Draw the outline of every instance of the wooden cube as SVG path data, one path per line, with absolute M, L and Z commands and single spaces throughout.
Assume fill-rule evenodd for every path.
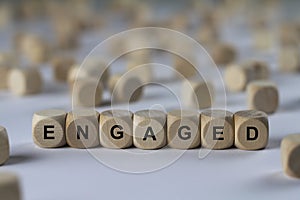
M 202 80 L 184 80 L 182 86 L 181 99 L 184 106 L 191 108 L 202 109 L 211 107 L 212 104 L 214 100 L 214 89 L 212 84 L 208 82 L 206 82 Z
M 99 145 L 100 144 L 99 139 L 99 113 L 96 111 L 92 109 L 77 109 L 79 110 L 74 110 L 68 113 L 66 119 L 66 139 L 67 143 L 70 147 L 77 148 L 91 148 Z
M 4 164 L 9 158 L 10 150 L 9 140 L 6 129 L 4 127 L 0 126 L 0 166 Z
M 66 119 L 66 115 L 67 113 L 65 111 L 61 110 L 49 109 L 51 110 L 45 110 L 34 113 L 32 123 L 32 129 L 33 139 L 35 143 L 36 144 L 40 147 L 45 148 L 55 148 L 64 146 L 66 144 L 65 127 Z
M 224 76 L 225 83 L 226 87 L 227 90 L 233 92 L 238 92 L 243 91 L 245 90 L 248 83 L 254 80 L 263 80 L 268 79 L 269 75 L 269 71 L 268 67 L 264 62 L 256 61 L 247 61 L 247 62 L 240 64 L 233 64 L 228 66 L 225 71 Z
M 127 148 L 132 146 L 133 142 L 133 115 L 130 111 L 124 110 L 109 110 L 101 113 L 100 118 L 100 142 L 103 147 L 110 148 Z
M 92 78 L 77 79 L 73 86 L 72 91 L 72 97 L 73 105 L 78 106 L 87 107 L 91 107 L 100 106 L 102 102 L 103 89 L 103 85 L 102 84 L 98 79 Z
M 300 71 L 300 52 L 298 47 L 293 47 L 287 46 L 289 47 L 284 47 L 280 49 L 279 56 L 279 67 L 282 72 L 292 73 Z
M 74 84 L 76 80 L 81 79 L 89 79 L 87 78 L 99 79 L 105 89 L 108 85 L 108 81 L 110 74 L 109 68 L 105 65 L 105 63 L 98 59 L 93 58 L 91 57 L 82 65 L 81 66 L 77 65 L 73 65 L 69 71 L 68 70 L 68 75 L 67 79 L 69 84 L 72 85 Z
M 140 111 L 139 111 L 134 114 L 133 127 L 133 141 L 135 147 L 142 149 L 158 149 L 164 147 L 166 144 L 166 115 L 164 112 L 156 110 L 142 110 Z
M 195 111 L 181 110 L 176 110 L 169 112 L 167 118 L 167 138 L 168 144 L 171 148 L 182 149 L 189 149 L 198 147 L 200 144 L 200 116 L 199 112 Z
M 153 81 L 153 71 L 152 69 L 153 65 L 149 64 L 150 63 L 142 60 L 129 60 L 127 66 L 127 71 L 126 73 L 130 74 L 128 75 L 139 77 L 139 78 L 144 84 L 148 84 L 149 82 Z
M 75 63 L 75 59 L 69 56 L 56 56 L 52 61 L 53 73 L 55 80 L 62 82 L 66 82 L 68 78 L 68 74 L 70 69 L 72 68 Z
M 234 143 L 234 132 L 233 113 L 223 110 L 206 110 L 201 113 L 201 138 L 202 146 L 209 149 L 224 149 L 232 147 Z
M 268 143 L 269 134 L 269 130 L 268 119 L 267 114 L 261 111 L 251 110 L 246 110 L 244 111 L 240 111 L 234 114 L 235 134 L 235 146 L 240 149 L 247 150 L 257 150 L 262 149 L 266 147 Z
M 21 200 L 21 195 L 19 179 L 16 174 L 5 172 L 6 173 L 2 172 L 0 174 L 0 199 L 3 200 Z
M 284 172 L 288 175 L 292 177 L 300 178 L 300 159 L 299 161 L 300 153 L 300 134 L 292 134 L 290 135 L 289 135 L 284 138 L 283 139 L 281 143 L 281 158 L 283 169 Z
M 135 76 L 127 75 L 126 74 L 122 76 L 120 75 L 114 75 L 110 77 L 109 81 L 108 86 L 112 95 L 112 101 L 121 102 L 133 102 L 137 101 L 142 97 L 143 91 L 143 84 L 139 77 Z
M 197 70 L 189 61 L 184 59 L 185 58 L 179 57 L 181 56 L 174 55 L 173 58 L 174 59 L 173 63 L 174 67 L 177 72 L 175 75 L 180 78 L 189 78 L 194 76 L 197 75 Z
M 226 44 L 218 44 L 214 46 L 212 50 L 212 57 L 216 65 L 228 65 L 228 64 L 233 62 L 236 58 L 237 54 L 235 49 L 232 45 Z
M 266 81 L 260 80 L 262 81 L 254 81 L 248 84 L 247 89 L 247 93 L 248 107 L 249 109 L 258 110 L 262 111 L 268 114 L 274 113 L 277 110 L 279 102 L 279 97 L 278 90 L 276 84 L 270 81 Z
M 16 60 L 17 60 L 14 55 L 7 53 L 0 53 L 0 90 L 4 89 L 8 89 L 8 78 L 10 70 L 14 67 L 16 67 L 17 63 Z
M 15 68 L 9 72 L 8 82 L 9 90 L 14 94 L 20 96 L 21 96 L 40 93 L 42 90 L 43 84 L 42 77 L 38 69 L 36 68 Z

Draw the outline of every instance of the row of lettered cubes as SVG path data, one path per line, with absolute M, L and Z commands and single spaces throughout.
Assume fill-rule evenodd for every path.
M 68 113 L 62 110 L 53 110 L 55 109 L 36 112 L 33 117 L 32 125 L 33 141 L 39 146 L 45 148 L 55 148 L 62 147 L 67 145 L 74 148 L 92 148 L 100 146 L 107 148 L 128 148 L 134 146 L 141 149 L 158 149 L 167 146 L 179 149 L 188 149 L 201 147 L 212 149 L 226 149 L 234 146 L 240 149 L 249 150 L 256 150 L 266 148 L 269 136 L 269 128 L 268 117 L 264 112 L 253 110 L 246 110 L 233 113 L 223 110 L 206 110 L 202 112 L 185 110 L 176 110 L 166 113 L 156 110 L 143 110 L 133 113 L 127 110 L 111 110 L 105 111 L 100 114 L 96 111 L 87 109 L 75 110 Z

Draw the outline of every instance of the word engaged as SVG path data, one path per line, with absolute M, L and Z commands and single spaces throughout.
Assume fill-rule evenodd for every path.
M 196 148 L 201 146 L 210 149 L 226 149 L 234 146 L 240 149 L 249 150 L 256 150 L 265 148 L 267 146 L 269 134 L 269 127 L 267 114 L 261 111 L 251 110 L 240 111 L 234 114 L 228 111 L 222 110 L 207 110 L 201 113 L 195 111 L 177 110 L 166 113 L 156 110 L 143 110 L 133 113 L 127 110 L 111 110 L 100 113 L 94 110 L 84 110 L 75 110 L 68 113 L 62 110 L 46 110 L 34 113 L 32 124 L 33 139 L 36 144 L 43 148 L 55 148 L 67 145 L 74 148 L 93 148 L 101 145 L 107 148 L 126 148 L 134 146 L 141 149 L 158 149 L 167 146 L 178 149 L 187 149 Z

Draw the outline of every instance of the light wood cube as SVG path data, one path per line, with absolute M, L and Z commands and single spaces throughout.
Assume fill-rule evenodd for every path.
M 8 79 L 9 73 L 12 68 L 17 66 L 16 58 L 11 54 L 7 53 L 0 53 L 0 90 L 4 89 L 8 89 Z
M 0 66 L 0 90 L 5 89 L 9 88 L 8 87 L 8 78 L 10 70 L 10 67 L 2 66 Z
M 20 50 L 27 59 L 33 64 L 39 64 L 43 63 L 49 59 L 49 55 L 50 49 L 49 51 L 49 46 L 45 40 L 40 37 L 36 35 L 28 34 L 24 34 L 20 39 Z
M 243 91 L 245 90 L 248 83 L 254 80 L 263 80 L 268 79 L 269 75 L 269 71 L 268 67 L 264 62 L 254 61 L 249 61 L 247 62 L 240 64 L 242 65 L 236 64 L 232 64 L 228 66 L 225 70 L 224 77 L 226 87 L 228 91 L 234 92 L 238 92 Z
M 52 61 L 53 73 L 55 80 L 62 82 L 66 82 L 68 78 L 68 74 L 70 69 L 72 68 L 75 63 L 75 59 L 69 56 L 58 56 L 54 58 L 53 59 Z
M 93 58 L 91 57 L 82 65 L 81 66 L 77 65 L 73 65 L 70 70 L 69 70 L 67 79 L 69 84 L 72 85 L 74 84 L 76 80 L 81 79 L 86 79 L 91 78 L 96 79 L 100 79 L 100 81 L 105 88 L 108 86 L 108 80 L 110 76 L 110 72 L 108 67 L 105 64 L 105 63 L 98 59 Z
M 232 45 L 226 44 L 218 44 L 214 46 L 212 50 L 212 57 L 216 65 L 228 65 L 228 64 L 233 62 L 236 59 L 237 53 L 235 49 Z
M 133 142 L 133 115 L 130 111 L 124 110 L 109 110 L 101 113 L 100 118 L 100 142 L 103 147 L 110 148 L 127 148 L 132 146 Z
M 167 138 L 168 144 L 171 148 L 182 149 L 189 149 L 198 147 L 200 144 L 200 116 L 199 112 L 195 111 L 181 110 L 176 110 L 169 112 L 167 118 Z
M 249 83 L 247 87 L 247 93 L 248 105 L 249 109 L 258 110 L 262 111 L 268 114 L 274 113 L 277 109 L 279 104 L 279 93 L 276 84 L 270 81 L 254 81 L 250 83 Z
M 74 84 L 72 90 L 72 97 L 73 105 L 78 106 L 87 107 L 91 107 L 100 106 L 102 102 L 103 89 L 103 85 L 102 84 L 98 79 L 90 78 L 86 78 L 82 79 L 78 79 Z
M 166 115 L 164 112 L 156 110 L 142 110 L 140 111 L 139 111 L 134 114 L 133 127 L 133 141 L 135 147 L 142 149 L 158 149 L 164 147 L 166 144 Z
M 6 173 L 2 172 L 0 174 L 0 199 L 3 200 L 21 200 L 21 195 L 19 179 L 16 174 L 5 172 Z
M 173 56 L 174 62 L 174 67 L 177 72 L 175 75 L 180 78 L 189 78 L 194 76 L 197 75 L 197 70 L 189 61 L 179 56 L 175 55 Z M 184 77 L 181 77 L 182 76 Z
M 14 94 L 20 96 L 28 95 L 33 94 L 37 94 L 41 92 L 42 91 L 43 83 L 42 77 L 38 69 L 36 68 L 16 68 L 12 70 L 11 70 L 9 74 L 8 81 L 9 90 Z
M 10 149 L 9 140 L 6 129 L 4 127 L 0 126 L 0 166 L 4 164 L 5 164 L 5 162 L 9 159 Z
M 68 113 L 66 119 L 66 139 L 67 143 L 70 147 L 77 148 L 91 148 L 99 145 L 100 144 L 99 139 L 99 114 L 97 111 L 90 109 L 80 109 L 78 110 L 74 110 Z
M 289 72 L 291 73 L 300 71 L 300 52 L 298 47 L 292 47 L 288 46 L 290 47 L 284 47 L 280 49 L 279 56 L 279 67 L 282 72 Z
M 293 135 L 289 135 L 284 138 L 283 139 L 281 143 L 281 158 L 283 169 L 284 172 L 291 177 L 300 178 L 300 159 L 299 161 L 300 153 L 300 134 L 291 134 Z
M 206 110 L 201 113 L 201 138 L 202 146 L 209 149 L 224 149 L 232 147 L 234 143 L 234 132 L 233 113 L 223 110 Z
M 114 75 L 110 77 L 109 81 L 108 86 L 112 95 L 112 100 L 118 102 L 133 102 L 137 101 L 142 97 L 143 91 L 143 84 L 139 77 L 135 76 L 127 75 L 126 74 L 122 76 L 120 75 Z
M 187 81 L 183 81 L 181 95 L 181 99 L 184 106 L 191 108 L 202 109 L 211 107 L 212 104 L 214 100 L 214 88 L 212 84 L 208 82 L 206 82 L 202 80 L 185 80 Z
M 267 114 L 261 111 L 251 110 L 246 110 L 244 111 L 240 111 L 234 114 L 235 134 L 235 146 L 240 149 L 247 150 L 257 150 L 262 149 L 266 147 L 268 143 L 269 134 L 269 130 L 268 119 Z
M 40 147 L 45 148 L 55 148 L 64 146 L 66 143 L 65 129 L 66 119 L 66 112 L 62 110 L 51 109 L 49 110 L 45 110 L 34 113 L 32 123 L 32 129 L 33 139 L 35 143 L 36 144 Z

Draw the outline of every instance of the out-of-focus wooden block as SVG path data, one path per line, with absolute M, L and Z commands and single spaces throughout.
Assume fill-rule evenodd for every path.
M 212 107 L 211 106 L 214 100 L 214 89 L 212 84 L 208 82 L 206 82 L 202 80 L 185 80 L 184 82 L 183 80 L 182 88 L 181 97 L 183 105 L 187 107 L 191 107 L 201 109 Z
M 279 41 L 281 46 L 286 47 L 298 47 L 299 43 L 300 45 L 299 30 L 299 24 L 291 23 L 285 23 L 279 27 Z
M 127 148 L 132 146 L 133 142 L 133 115 L 130 111 L 124 110 L 109 110 L 101 113 L 100 118 L 100 142 L 103 147 L 110 148 Z
M 4 164 L 9 158 L 10 150 L 9 140 L 6 129 L 4 127 L 0 126 L 0 166 Z
M 225 70 L 224 77 L 226 88 L 228 91 L 235 92 L 243 91 L 245 90 L 248 83 L 254 80 L 263 80 L 268 79 L 269 75 L 269 70 L 267 64 L 263 62 L 255 61 L 250 61 L 246 62 L 241 64 L 241 65 L 237 64 L 233 64 L 228 66 Z
M 274 39 L 271 29 L 270 31 L 267 27 L 260 27 L 254 31 L 254 44 L 255 48 L 259 49 L 260 50 L 267 50 L 271 48 L 273 46 L 274 42 L 273 43 Z
M 132 76 L 138 76 L 142 82 L 146 84 L 152 81 L 153 79 L 153 72 L 151 64 L 150 54 L 148 51 L 133 51 L 135 52 L 128 54 L 130 55 L 126 55 L 127 61 L 127 71 L 126 73 L 130 74 Z
M 133 142 L 135 147 L 142 149 L 158 149 L 164 147 L 166 144 L 167 139 L 166 138 L 166 115 L 164 112 L 156 110 L 142 110 L 140 111 L 139 111 L 134 114 L 133 127 Z
M 175 75 L 180 78 L 189 78 L 194 76 L 197 75 L 197 70 L 189 61 L 182 58 L 180 56 L 174 55 L 174 67 L 177 72 Z M 181 77 L 182 76 L 184 77 Z
M 258 110 L 265 112 L 268 114 L 274 113 L 277 109 L 279 104 L 279 93 L 276 84 L 270 81 L 259 80 L 257 81 L 253 81 L 248 84 L 247 89 L 247 95 L 248 105 L 249 109 Z
M 89 107 L 93 107 L 101 105 L 102 101 L 103 89 L 102 83 L 98 79 L 90 78 L 83 78 L 76 80 L 76 81 L 73 86 L 72 91 L 72 99 L 73 105 L 78 106 Z
M 213 149 L 224 149 L 232 147 L 234 143 L 234 132 L 233 113 L 223 110 L 206 110 L 201 113 L 201 138 L 202 146 L 206 148 Z
M 292 134 L 283 138 L 283 140 L 281 142 L 281 158 L 283 169 L 284 172 L 291 177 L 300 178 L 300 159 L 299 161 L 300 153 L 300 134 Z
M 56 81 L 66 82 L 68 78 L 68 74 L 70 69 L 72 68 L 75 63 L 75 61 L 73 57 L 67 56 L 57 56 L 52 59 L 53 74 Z
M 212 54 L 211 52 L 212 58 L 216 64 L 217 65 L 223 65 L 221 66 L 227 65 L 231 63 L 236 59 L 237 53 L 235 49 L 232 45 L 226 44 L 216 44 L 212 49 Z
M 7 172 L 1 172 L 0 175 L 0 199 L 3 200 L 21 200 L 21 195 L 19 179 L 15 174 Z
M 99 114 L 97 111 L 88 109 L 81 109 L 77 110 L 73 110 L 67 114 L 66 123 L 66 139 L 67 143 L 70 147 L 77 148 L 91 148 L 99 145 L 100 144 L 99 139 Z
M 8 79 L 9 73 L 12 68 L 17 66 L 17 60 L 14 55 L 7 53 L 0 53 L 0 90 L 4 89 L 8 89 Z
M 32 123 L 32 133 L 34 142 L 40 147 L 45 148 L 55 148 L 64 146 L 66 144 L 65 129 L 66 119 L 66 115 L 67 113 L 65 111 L 61 110 L 49 109 L 51 110 L 45 110 L 34 113 Z
M 211 47 L 215 46 L 216 42 L 220 41 L 219 40 L 219 35 L 218 31 L 216 27 L 212 25 L 207 24 L 205 25 L 200 27 L 198 32 L 197 35 L 197 36 L 199 43 L 207 48 L 211 48 Z
M 300 51 L 298 47 L 283 47 L 280 49 L 279 56 L 279 67 L 282 72 L 299 72 L 300 70 Z
M 0 66 L 0 90 L 5 89 L 9 88 L 8 87 L 8 83 L 7 85 L 8 79 L 7 81 L 10 69 L 10 67 L 8 67 Z
M 168 144 L 171 148 L 182 149 L 189 149 L 198 147 L 200 144 L 200 116 L 199 112 L 195 111 L 183 110 L 176 110 L 169 112 L 167 118 L 167 138 Z
M 118 102 L 133 102 L 137 101 L 142 97 L 143 91 L 143 84 L 139 77 L 138 76 L 124 75 L 123 76 L 119 75 L 114 75 L 110 77 L 108 84 L 108 86 L 112 95 L 112 100 Z
M 84 79 L 91 78 L 100 80 L 100 81 L 105 88 L 108 86 L 108 82 L 110 75 L 109 67 L 105 65 L 105 63 L 98 59 L 93 58 L 89 58 L 83 65 L 80 66 L 76 65 L 72 65 L 74 66 L 69 70 L 67 79 L 70 85 L 72 86 L 76 80 L 80 79 Z
M 268 117 L 267 114 L 261 111 L 251 110 L 246 110 L 244 111 L 240 111 L 234 114 L 235 134 L 235 146 L 240 149 L 247 150 L 257 150 L 262 149 L 266 147 L 268 143 L 269 133 Z
M 39 64 L 43 63 L 49 59 L 50 48 L 46 41 L 40 37 L 36 35 L 30 34 L 23 34 L 20 39 L 20 51 L 28 60 L 29 61 L 34 64 Z
M 39 70 L 36 68 L 31 67 L 29 68 L 15 68 L 9 72 L 8 82 L 9 90 L 14 94 L 20 96 L 34 94 L 40 93 L 42 91 L 43 83 L 42 77 Z

